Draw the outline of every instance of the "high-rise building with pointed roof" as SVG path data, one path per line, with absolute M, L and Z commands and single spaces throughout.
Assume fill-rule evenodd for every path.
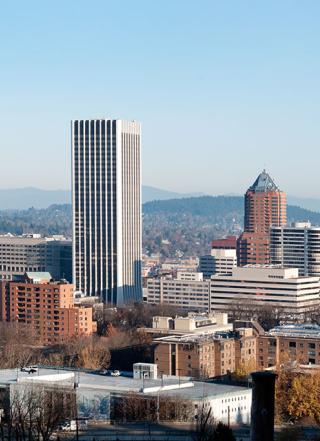
M 286 195 L 276 185 L 267 172 L 263 170 L 256 179 L 252 186 L 250 186 L 245 195 L 244 233 L 240 237 L 238 241 L 238 260 L 240 265 L 253 264 L 264 264 L 269 263 L 269 230 L 271 226 L 281 226 L 286 224 Z

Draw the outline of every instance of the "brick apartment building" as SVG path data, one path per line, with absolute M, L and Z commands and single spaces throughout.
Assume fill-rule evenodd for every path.
M 47 345 L 63 342 L 74 336 L 85 335 L 90 335 L 96 331 L 96 322 L 93 321 L 93 311 L 92 307 L 75 306 L 73 296 L 74 290 L 74 286 L 64 281 L 53 282 L 49 273 L 31 273 L 25 273 L 23 280 L 19 281 L 13 281 L 1 282 L 1 295 L 0 304 L 1 320 L 9 322 L 18 322 L 31 326 L 35 336 L 38 336 L 42 344 Z
M 257 368 L 262 369 L 274 366 L 286 362 L 297 362 L 303 365 L 320 365 L 320 326 L 312 324 L 298 324 L 296 325 L 284 325 L 275 327 L 268 332 L 258 337 L 257 350 Z
M 210 334 L 179 335 L 162 337 L 154 340 L 156 344 L 155 355 L 155 362 L 158 366 L 158 371 L 168 375 L 175 375 L 196 377 L 197 378 L 221 376 L 234 371 L 242 365 L 250 365 L 254 371 L 256 364 L 256 349 L 257 340 L 252 328 L 242 328 L 235 331 L 221 332 Z

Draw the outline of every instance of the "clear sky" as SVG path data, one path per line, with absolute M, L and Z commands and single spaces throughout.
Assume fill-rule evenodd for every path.
M 143 128 L 143 183 L 180 192 L 203 192 L 212 194 L 243 193 L 265 166 L 278 185 L 290 195 L 320 197 L 319 175 L 320 39 L 320 1 L 311 1 L 183 0 L 88 1 L 76 0 L 31 1 L 1 2 L 0 25 L 0 143 L 1 162 L 0 188 L 31 186 L 50 189 L 70 188 L 70 120 L 76 118 L 110 117 L 140 120 Z

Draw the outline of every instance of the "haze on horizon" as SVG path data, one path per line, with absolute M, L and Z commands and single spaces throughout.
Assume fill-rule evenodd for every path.
M 288 194 L 307 197 L 320 197 L 318 186 L 320 79 L 319 36 L 320 3 L 271 0 L 267 3 L 235 0 L 224 2 L 201 0 L 196 4 L 188 0 L 153 2 L 142 0 L 133 3 L 127 0 L 120 3 L 99 0 L 93 5 L 82 0 L 75 2 L 20 1 L 3 3 L 0 24 L 1 67 L 0 72 L 0 148 L 2 164 L 0 188 L 36 187 L 50 189 L 70 189 L 70 119 L 106 117 L 140 120 L 143 129 L 142 164 L 144 184 L 179 192 L 202 192 L 208 194 L 243 193 L 265 167 L 278 186 Z

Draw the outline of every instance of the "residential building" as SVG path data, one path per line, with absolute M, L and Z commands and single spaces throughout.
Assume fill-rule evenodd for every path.
M 107 304 L 120 305 L 140 300 L 142 296 L 141 279 L 141 160 L 140 156 L 141 132 L 140 123 L 133 121 L 102 119 L 72 121 L 72 171 L 73 217 L 73 271 L 76 290 L 92 296 L 99 296 Z
M 37 273 L 30 272 L 25 275 L 24 280 L 16 281 L 7 281 L 1 283 L 1 290 L 0 309 L 2 321 L 23 323 L 29 326 L 35 337 L 39 338 L 40 342 L 45 345 L 48 345 L 65 341 L 72 337 L 82 335 L 90 335 L 96 331 L 96 324 L 93 320 L 93 311 L 92 307 L 74 306 L 74 286 L 63 281 L 59 282 L 53 282 L 50 274 L 41 272 Z
M 267 172 L 263 170 L 254 183 L 247 191 L 245 195 L 245 204 L 244 231 L 238 240 L 238 264 L 241 266 L 249 264 L 269 264 L 269 230 L 271 225 L 278 226 L 286 225 L 286 196 L 284 192 L 280 191 Z
M 210 284 L 210 307 L 212 311 L 230 311 L 239 305 L 248 305 L 253 309 L 263 307 L 268 307 L 282 312 L 288 316 L 301 316 L 306 313 L 314 310 L 319 307 L 320 301 L 320 286 L 319 277 L 300 277 L 297 268 L 282 268 L 278 266 L 268 265 L 247 265 L 249 266 L 233 268 L 232 275 L 218 275 L 212 276 Z
M 253 332 L 253 328 L 240 328 L 235 331 L 219 331 L 211 333 L 196 334 L 172 335 L 153 339 L 156 345 L 154 358 L 159 371 L 167 375 L 186 376 L 198 378 L 210 378 L 227 374 L 233 372 L 239 367 L 243 365 L 250 365 L 255 371 L 256 363 L 256 337 Z
M 320 326 L 315 324 L 294 324 L 278 326 L 258 337 L 257 360 L 258 368 L 262 369 L 278 365 L 281 363 L 294 362 L 304 365 L 320 365 Z
M 210 284 L 209 280 L 181 280 L 167 276 L 169 277 L 151 278 L 147 278 L 146 283 L 143 300 L 151 304 L 166 304 L 192 311 L 200 311 L 207 312 L 209 309 L 209 288 Z
M 299 275 L 304 276 L 320 276 L 320 227 L 311 226 L 310 222 L 297 222 L 290 225 L 282 226 L 271 226 L 270 231 L 270 263 L 275 264 L 279 264 L 284 267 L 295 268 L 299 268 Z
M 4 235 L 0 235 L 0 281 L 13 280 L 15 277 L 24 275 L 25 272 L 32 271 L 45 271 L 49 272 L 55 280 L 65 279 L 71 283 L 72 279 L 72 241 L 61 236 L 43 237 L 38 234 L 28 234 L 20 236 L 16 236 L 9 234 Z
M 237 256 L 236 249 L 231 249 L 213 248 L 210 255 L 201 256 L 199 260 L 199 272 L 203 273 L 204 278 L 209 278 L 215 274 L 231 274 L 233 267 L 237 266 Z
M 155 412 L 159 402 L 159 419 L 166 416 L 166 405 L 168 404 L 171 419 L 180 421 L 181 417 L 193 424 L 198 414 L 203 408 L 210 410 L 212 416 L 215 420 L 233 425 L 246 424 L 250 423 L 252 392 L 251 388 L 197 381 L 192 382 L 182 378 L 168 378 L 164 376 L 160 378 L 135 378 L 122 376 L 118 377 L 99 375 L 94 372 L 80 372 L 76 370 L 70 370 L 41 368 L 34 375 L 21 371 L 17 377 L 17 369 L 6 369 L 0 370 L 0 407 L 4 409 L 5 415 L 10 411 L 12 397 L 21 397 L 22 402 L 29 388 L 33 393 L 37 393 L 37 389 L 55 391 L 66 394 L 67 402 L 72 401 L 77 404 L 77 417 L 87 419 L 89 414 L 92 421 L 108 422 L 112 421 L 123 420 L 124 404 L 128 399 L 132 409 L 132 399 L 136 398 L 140 404 L 144 400 L 149 413 Z M 182 408 L 177 405 L 179 402 L 184 404 Z

